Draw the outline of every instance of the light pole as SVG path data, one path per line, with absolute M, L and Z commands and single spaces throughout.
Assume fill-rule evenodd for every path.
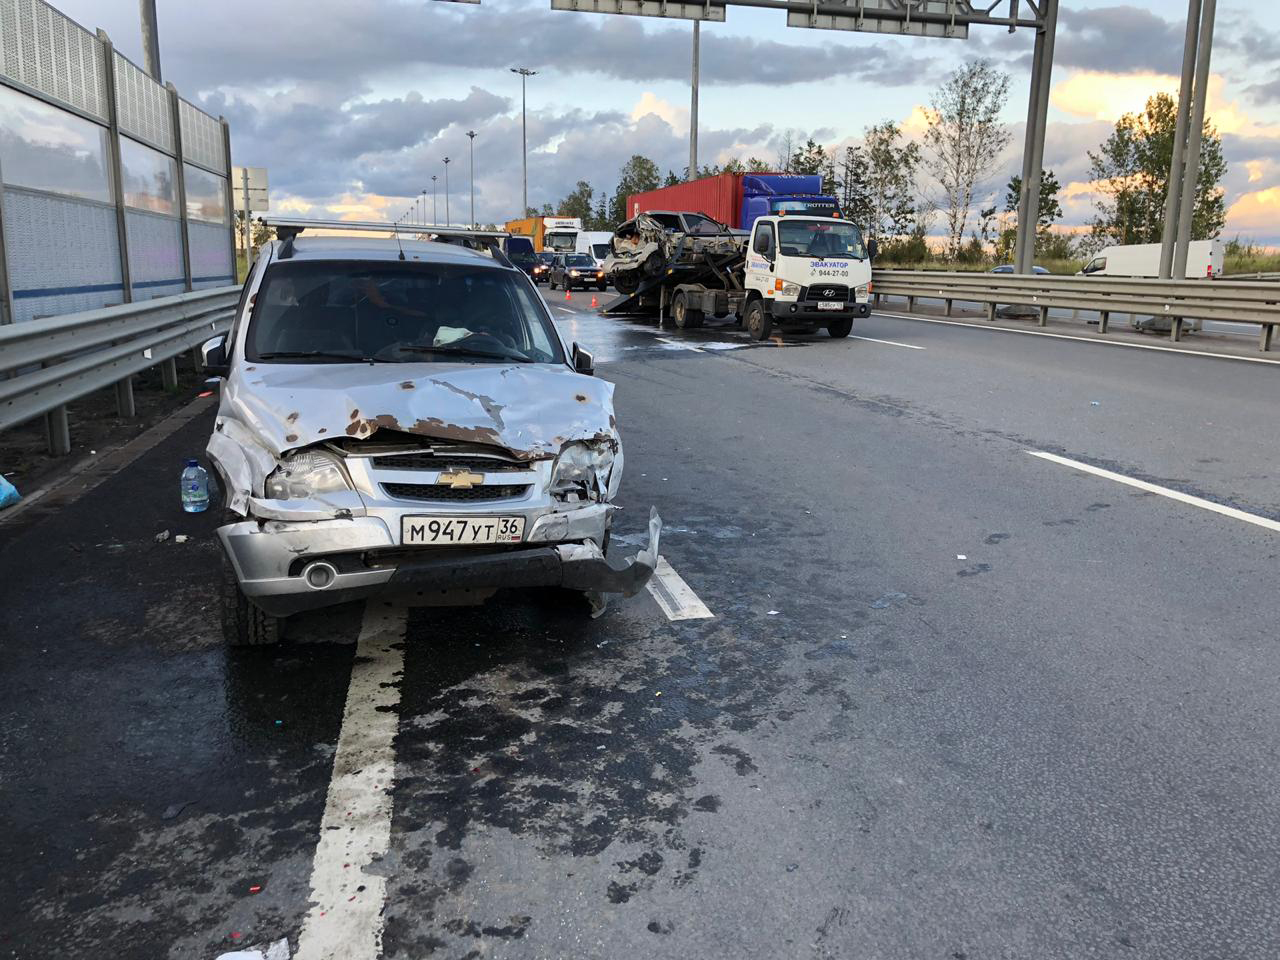
M 449 210 L 449 196 L 448 173 L 448 164 L 451 162 L 449 157 L 443 157 L 444 169 L 445 193 L 446 217 L 446 226 L 450 225 L 451 222 Z
M 426 223 L 426 217 L 425 210 L 426 194 L 427 192 L 425 188 L 421 191 L 422 209 L 422 215 L 423 225 L 427 224 Z
M 690 132 L 690 153 L 688 174 L 686 179 L 690 181 L 698 178 L 698 128 L 700 37 L 700 20 L 693 20 L 691 103 Z
M 436 225 L 438 216 L 437 211 L 437 194 L 436 189 L 437 179 L 438 179 L 436 175 L 432 175 L 432 198 L 433 204 L 432 225 Z
M 522 145 L 523 195 L 524 211 L 526 214 L 528 209 L 527 146 L 527 107 L 526 86 L 527 78 L 536 75 L 537 71 L 530 70 L 526 68 L 521 67 L 517 68 L 510 68 L 511 72 L 521 75 L 522 79 Z
M 470 130 L 465 134 L 469 137 L 470 157 L 470 171 L 469 175 L 470 189 L 470 225 L 471 229 L 475 229 L 476 225 L 475 217 L 474 202 L 475 195 L 474 188 L 474 141 L 476 134 L 475 130 Z

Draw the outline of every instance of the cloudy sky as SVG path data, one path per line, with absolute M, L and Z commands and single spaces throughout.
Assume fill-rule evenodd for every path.
M 444 214 L 442 157 L 449 156 L 453 220 L 467 219 L 467 130 L 475 130 L 476 214 L 479 221 L 505 221 L 520 211 L 520 85 L 508 68 L 520 64 L 540 71 L 529 83 L 530 204 L 558 201 L 581 179 L 611 192 L 621 164 L 635 152 L 677 171 L 687 163 L 690 23 L 550 11 L 548 0 L 483 0 L 482 5 L 414 0 L 226 0 L 213 4 L 158 0 L 163 73 L 183 94 L 231 122 L 234 162 L 269 167 L 274 208 L 324 216 L 395 217 L 439 175 L 441 220 Z M 772 159 L 787 128 L 836 148 L 856 141 L 865 126 L 890 117 L 917 131 L 931 92 L 949 71 L 969 57 L 990 56 L 1014 79 L 1006 112 L 1014 142 L 988 186 L 995 191 L 1019 166 L 1033 35 L 974 27 L 968 40 L 912 39 L 788 28 L 780 12 L 731 9 L 726 23 L 703 26 L 700 161 L 752 156 Z M 1186 4 L 1181 0 L 1062 0 L 1046 159 L 1065 187 L 1066 223 L 1083 225 L 1092 214 L 1086 151 L 1103 141 L 1115 119 L 1160 89 L 1176 93 Z M 1280 246 L 1280 4 L 1222 0 L 1219 6 L 1208 112 L 1225 138 L 1228 235 Z M 55 0 L 55 5 L 90 29 L 102 27 L 125 54 L 142 63 L 136 0 Z

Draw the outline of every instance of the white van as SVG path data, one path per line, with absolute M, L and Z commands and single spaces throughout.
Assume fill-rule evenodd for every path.
M 610 243 L 614 234 L 610 231 L 580 231 L 577 235 L 575 252 L 591 255 L 598 267 L 602 265 L 604 261 L 611 253 Z
M 1109 276 L 1155 278 L 1159 277 L 1161 243 L 1150 244 L 1118 245 L 1105 248 L 1097 253 L 1082 269 L 1078 274 L 1089 276 Z M 1189 242 L 1185 278 L 1190 279 L 1216 278 L 1223 274 L 1225 245 L 1219 238 L 1214 240 L 1195 241 Z

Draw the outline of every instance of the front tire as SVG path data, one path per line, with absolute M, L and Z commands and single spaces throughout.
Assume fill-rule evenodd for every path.
M 615 287 L 620 294 L 625 296 L 629 296 L 633 294 L 639 289 L 640 283 L 640 277 L 638 271 L 631 270 L 616 272 L 613 281 Z
M 755 299 L 748 304 L 744 317 L 744 324 L 751 338 L 757 341 L 762 341 L 768 338 L 772 332 L 773 322 L 772 318 L 765 309 L 763 300 Z
M 830 336 L 837 339 L 847 337 L 851 332 L 853 325 L 853 318 L 846 318 L 836 321 L 834 321 L 828 325 L 827 330 Z
M 264 613 L 249 601 L 241 590 L 231 563 L 224 550 L 222 558 L 221 598 L 221 619 L 225 644 L 232 647 L 269 646 L 279 642 L 283 634 L 284 620 Z

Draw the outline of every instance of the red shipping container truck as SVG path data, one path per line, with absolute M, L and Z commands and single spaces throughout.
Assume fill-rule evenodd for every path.
M 724 173 L 628 196 L 627 218 L 651 211 L 693 212 L 702 213 L 734 229 L 749 230 L 757 217 L 782 213 L 807 213 L 820 216 L 840 216 L 835 198 L 822 195 L 822 176 L 772 173 Z

